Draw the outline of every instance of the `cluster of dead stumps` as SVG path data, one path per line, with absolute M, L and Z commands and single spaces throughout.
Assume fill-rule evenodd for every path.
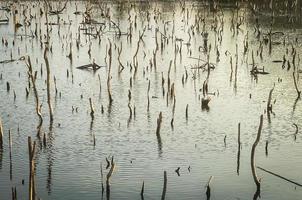
M 126 69 L 130 69 L 131 77 L 129 81 L 128 100 L 129 115 L 128 124 L 136 117 L 136 107 L 132 100 L 132 87 L 139 71 L 143 71 L 144 76 L 147 70 L 159 70 L 157 59 L 160 53 L 171 44 L 173 45 L 174 59 L 170 60 L 167 74 L 161 72 L 161 88 L 163 99 L 172 109 L 172 119 L 166 119 L 163 112 L 159 112 L 158 117 L 154 123 L 156 127 L 155 133 L 159 149 L 162 149 L 161 128 L 163 123 L 169 123 L 173 130 L 176 101 L 176 83 L 172 81 L 170 74 L 172 69 L 176 69 L 176 61 L 184 56 L 198 62 L 190 67 L 194 81 L 199 73 L 207 73 L 200 90 L 199 101 L 201 110 L 209 111 L 211 100 L 219 95 L 219 90 L 210 92 L 210 78 L 217 65 L 211 61 L 214 57 L 218 63 L 221 56 L 219 46 L 223 41 L 224 21 L 223 13 L 218 4 L 210 4 L 211 9 L 210 14 L 214 20 L 210 30 L 214 35 L 215 40 L 212 44 L 209 39 L 209 32 L 206 28 L 206 21 L 204 11 L 197 11 L 192 24 L 189 18 L 189 9 L 183 0 L 176 4 L 181 7 L 185 22 L 191 27 L 187 33 L 189 38 L 187 42 L 182 38 L 178 38 L 175 33 L 175 21 L 159 21 L 160 12 L 156 10 L 152 13 L 148 11 L 146 15 L 146 22 L 139 27 L 137 20 L 137 15 L 133 16 L 129 15 L 129 26 L 126 31 L 121 29 L 118 22 L 113 21 L 110 9 L 106 3 L 88 1 L 84 11 L 77 10 L 72 14 L 83 16 L 82 21 L 75 38 L 75 42 L 77 49 L 81 48 L 81 37 L 88 36 L 90 43 L 87 55 L 91 59 L 91 43 L 103 41 L 103 36 L 109 32 L 105 27 L 109 25 L 113 31 L 113 37 L 119 40 L 125 39 L 136 48 L 134 55 L 129 55 L 131 62 L 126 64 L 120 59 L 124 47 L 107 38 L 106 43 L 105 67 L 94 62 L 75 68 L 95 72 L 103 67 L 107 68 L 106 92 L 108 97 L 108 111 L 114 102 L 111 86 L 112 70 L 117 70 L 120 77 Z M 56 97 L 62 93 L 57 89 L 56 77 L 52 75 L 48 57 L 53 51 L 52 41 L 54 26 L 72 25 L 70 21 L 62 23 L 60 15 L 68 10 L 68 5 L 76 3 L 72 1 L 58 2 L 38 2 L 33 6 L 29 4 L 8 3 L 0 8 L 6 18 L 0 19 L 0 26 L 7 26 L 13 22 L 15 36 L 24 40 L 28 38 L 34 38 L 39 41 L 43 50 L 43 59 L 46 69 L 41 68 L 41 73 L 45 70 L 47 74 L 45 82 L 47 87 L 47 108 L 49 115 L 50 131 L 55 120 L 52 103 L 52 90 Z M 39 86 L 36 82 L 38 72 L 31 60 L 31 56 L 27 55 L 15 57 L 10 52 L 10 59 L 0 61 L 2 65 L 14 62 L 22 62 L 27 69 L 28 84 L 25 89 L 26 98 L 33 93 L 35 104 L 35 112 L 39 121 L 37 127 L 37 137 L 35 141 L 28 137 L 29 172 L 28 185 L 28 199 L 33 200 L 38 199 L 38 192 L 35 183 L 36 168 L 35 159 L 37 148 L 46 148 L 48 141 L 47 135 L 42 130 L 44 120 L 41 102 L 39 96 Z M 255 15 L 256 26 L 254 34 L 259 43 L 259 47 L 256 51 L 249 48 L 249 35 L 245 34 L 243 56 L 242 60 L 251 58 L 250 71 L 251 77 L 258 81 L 259 76 L 269 74 L 263 66 L 259 66 L 256 59 L 262 60 L 266 46 L 270 55 L 276 43 L 272 38 L 284 38 L 284 42 L 277 45 L 287 46 L 286 35 L 281 32 L 273 32 L 272 27 L 268 32 L 264 32 L 260 27 L 257 16 Z M 297 99 L 294 106 L 301 97 L 301 91 L 298 83 L 300 71 L 297 67 L 300 61 L 299 55 L 297 55 L 298 39 L 286 49 L 283 59 L 271 61 L 274 63 L 280 63 L 280 67 L 292 74 L 294 88 L 297 93 Z M 263 116 L 261 113 L 259 126 L 255 141 L 252 146 L 250 161 L 251 169 L 256 188 L 254 200 L 260 196 L 261 183 L 256 170 L 257 168 L 301 187 L 301 185 L 266 169 L 256 166 L 255 157 L 255 151 L 260 140 L 263 123 Z M 102 195 L 106 192 L 106 198 L 110 200 L 110 180 L 115 168 L 115 163 L 112 155 L 111 159 L 106 158 L 108 172 L 104 180 L 103 166 L 101 164 L 101 173 Z M 230 29 L 234 37 L 241 31 L 246 15 L 246 11 L 242 12 L 240 5 L 236 3 Z M 230 59 L 230 81 L 237 90 L 237 75 L 240 56 L 236 44 L 236 53 L 224 52 L 225 56 Z M 0 118 L 0 167 L 2 163 L 3 145 L 7 137 L 10 154 L 10 169 L 12 169 L 11 154 L 12 139 L 9 128 L 2 124 Z M 155 47 L 152 51 L 152 56 L 148 59 L 143 47 L 146 32 L 152 32 Z M 200 57 L 194 57 L 190 48 L 197 34 L 201 35 L 203 40 L 199 48 Z M 269 92 L 265 113 L 270 123 L 273 112 L 272 96 L 275 86 Z M 239 175 L 241 146 L 240 135 L 240 123 L 238 123 L 238 132 L 237 172 Z M 91 129 L 96 111 L 92 98 L 88 98 L 89 103 L 91 120 Z M 96 6 L 106 23 L 100 22 L 94 19 L 92 11 Z M 34 18 L 45 18 L 45 25 L 46 32 L 42 33 L 41 27 L 34 23 Z M 168 181 L 167 172 L 164 170 L 164 180 L 161 200 L 165 199 Z M 74 53 L 72 47 L 73 43 L 71 42 L 63 48 L 69 49 L 69 54 L 65 56 L 72 64 Z M 151 83 L 149 79 L 147 90 L 146 109 L 149 113 L 151 101 L 150 88 Z M 211 195 L 210 183 L 213 179 L 212 175 L 206 185 L 206 199 L 210 199 Z M 187 66 L 180 82 L 185 85 L 190 76 Z M 149 60 L 148 68 L 142 68 L 140 63 L 140 55 Z M 17 200 L 17 188 L 12 187 L 12 199 Z M 3 47 L 7 47 L 9 43 L 5 36 L 1 36 Z M 187 103 L 185 110 L 185 117 L 188 121 L 190 107 Z M 19 34 L 20 26 L 30 30 L 26 34 Z M 150 27 L 151 14 L 155 20 L 156 28 Z M 50 22 L 48 17 L 53 15 L 57 16 L 57 22 Z M 141 198 L 144 199 L 145 183 L 142 181 Z M 112 59 L 117 59 L 118 63 L 117 69 L 113 68 Z M 6 89 L 8 93 L 12 90 L 10 83 L 6 81 Z M 294 135 L 295 141 L 298 134 L 298 125 L 294 124 L 296 131 Z M 67 70 L 67 79 L 71 75 L 73 80 L 73 73 Z M 138 31 L 138 38 L 134 39 L 134 31 Z M 64 38 L 72 38 L 72 34 L 67 33 Z M 264 151 L 268 154 L 268 140 Z M 93 139 L 93 146 L 97 145 L 94 134 Z M 184 53 L 184 46 L 188 47 L 188 51 Z M 113 57 L 113 51 L 117 51 L 117 56 Z M 179 175 L 180 167 L 174 171 Z M 169 24 L 173 24 L 171 29 L 166 28 Z M 163 31 L 158 28 L 163 23 Z M 14 100 L 18 97 L 14 90 Z M 101 112 L 104 113 L 104 108 L 101 104 Z M 6 138 L 5 129 L 9 133 Z M 226 145 L 226 135 L 223 141 Z M 58 28 L 58 35 L 62 34 Z M 73 111 L 79 109 L 72 107 Z M 39 12 L 33 12 L 37 8 Z M 0 80 L 4 79 L 0 74 Z M 290 17 L 291 22 L 295 20 Z M 201 56 L 207 58 L 202 60 Z M 253 6 L 254 11 L 257 7 Z M 278 81 L 282 81 L 281 77 Z M 100 84 L 100 92 L 102 88 Z

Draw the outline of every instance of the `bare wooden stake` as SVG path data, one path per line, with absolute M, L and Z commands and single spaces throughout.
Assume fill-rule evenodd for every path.
M 161 111 L 157 120 L 157 124 L 156 135 L 159 136 L 160 136 L 160 131 L 162 120 L 162 113 Z
M 14 95 L 14 101 L 16 101 L 16 94 L 15 90 L 13 91 Z
M 26 94 L 26 98 L 28 98 L 29 92 L 28 88 L 27 87 L 25 88 Z
M 103 176 L 103 172 L 102 163 L 100 164 L 101 170 L 101 181 L 102 193 L 102 197 L 104 192 L 104 187 Z
M 237 159 L 237 175 L 239 175 L 240 165 L 240 157 L 241 149 L 240 134 L 240 123 L 238 123 L 238 144 Z
M 164 171 L 164 182 L 163 189 L 162 193 L 161 200 L 165 200 L 167 185 L 167 173 L 168 172 Z
M 38 132 L 37 136 L 40 137 L 40 129 L 42 125 L 43 121 L 42 115 L 41 113 L 41 109 L 42 105 L 40 105 L 38 91 L 36 85 L 36 80 L 35 76 L 36 77 L 33 72 L 31 62 L 30 57 L 28 57 L 27 60 L 26 64 L 28 68 L 28 74 L 30 78 L 32 83 L 35 96 L 36 106 L 36 114 L 38 115 L 39 119 Z
M 149 97 L 150 89 L 150 79 L 148 83 L 147 97 L 147 111 L 151 110 L 150 109 L 150 95 Z
M 188 120 L 188 107 L 189 105 L 187 103 L 186 108 L 186 120 Z
M 34 159 L 36 148 L 36 142 L 34 141 L 32 145 L 32 142 L 31 137 L 28 137 L 28 145 L 29 163 L 29 167 L 30 171 L 29 178 L 29 200 L 35 200 L 35 195 L 36 197 L 35 190 L 35 177 L 34 179 L 35 172 Z
M 111 167 L 106 177 L 106 193 L 107 199 L 110 199 L 110 179 L 113 173 L 115 167 L 115 163 L 113 162 L 113 158 L 112 156 L 111 163 Z
M 6 83 L 7 92 L 11 91 L 10 90 L 10 84 L 11 83 L 7 82 Z
M 4 148 L 3 147 L 3 128 L 1 118 L 0 119 L 0 149 Z
M 293 76 L 295 88 L 297 92 L 297 96 L 298 94 L 297 98 L 300 99 L 301 93 L 301 92 L 298 88 L 296 78 L 295 76 L 295 72 L 293 72 Z
M 10 180 L 12 180 L 12 141 L 10 128 L 8 132 L 9 138 L 9 154 L 10 168 Z
M 271 111 L 272 113 L 272 104 L 271 104 L 273 89 L 274 91 L 274 87 L 270 90 L 268 99 L 267 104 L 267 114 L 269 124 L 271 122 L 270 115 Z
M 211 192 L 210 184 L 213 177 L 212 175 L 209 179 L 209 180 L 206 187 L 206 194 L 207 200 L 210 200 Z
M 294 138 L 296 142 L 296 138 L 299 130 L 298 127 L 296 123 L 293 123 L 294 126 L 295 126 L 296 130 L 294 135 Z M 1 124 L 0 125 L 1 126 Z M 1 127 L 0 128 L 1 129 Z M 0 122 L 1 123 L 1 122 Z
M 94 118 L 94 109 L 93 105 L 92 100 L 93 99 L 89 98 L 90 108 L 90 114 L 92 118 L 93 120 Z
M 141 194 L 141 199 L 144 199 L 144 182 L 143 180 L 140 196 Z
M 43 143 L 44 149 L 46 147 L 47 143 L 46 134 L 44 132 L 43 137 Z
M 109 48 L 108 52 L 109 58 L 109 67 L 107 81 L 107 90 L 108 94 L 109 104 L 110 105 L 112 104 L 113 100 L 111 92 L 111 86 L 110 82 L 111 78 L 111 72 L 112 56 L 112 44 L 110 40 L 109 41 Z
M 170 124 L 173 131 L 174 128 L 174 118 L 172 118 Z
M 17 200 L 17 192 L 16 187 L 12 187 L 11 189 L 12 193 L 12 200 Z
M 255 183 L 257 187 L 257 189 L 256 193 L 259 193 L 260 195 L 260 181 L 258 177 L 257 176 L 257 175 L 255 167 L 255 151 L 258 144 L 260 140 L 261 133 L 263 124 L 263 115 L 261 115 L 260 118 L 260 122 L 257 135 L 256 139 L 252 147 L 251 154 L 251 166 L 253 178 Z
M 48 51 L 48 47 L 46 47 L 44 51 L 44 58 L 46 67 L 47 75 L 47 101 L 49 109 L 50 121 L 51 123 L 53 120 L 53 111 L 51 101 L 51 95 L 50 90 L 51 92 L 50 77 L 50 68 L 48 59 L 47 55 Z

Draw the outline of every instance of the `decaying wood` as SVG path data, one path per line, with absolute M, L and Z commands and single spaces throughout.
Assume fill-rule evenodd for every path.
M 113 160 L 113 158 L 112 156 L 111 163 L 111 167 L 106 177 L 106 193 L 107 199 L 110 199 L 110 179 L 113 173 L 115 166 L 115 164 Z
M 210 97 L 205 97 L 207 98 L 202 98 L 201 103 L 202 110 L 203 109 L 208 109 L 209 108 L 208 105 L 211 99 Z
M 168 172 L 164 171 L 164 182 L 163 189 L 162 193 L 161 200 L 165 200 L 166 193 L 167 187 L 167 173 Z
M 186 120 L 188 120 L 188 105 L 189 107 L 188 103 L 186 106 L 186 113 L 185 111 L 186 115 L 184 116 L 186 116 Z
M 9 18 L 7 16 L 6 19 L 0 19 L 0 25 L 7 25 L 9 22 Z
M 3 145 L 3 128 L 1 118 L 0 119 L 0 149 L 2 149 Z
M 159 116 L 157 120 L 157 124 L 156 135 L 159 136 L 160 134 L 161 125 L 162 121 L 162 111 L 161 113 L 160 111 Z
M 302 184 L 296 182 L 282 176 L 273 172 L 258 166 L 257 167 L 257 168 L 270 174 L 282 179 L 286 181 L 294 184 L 294 185 L 302 187 Z
M 109 171 L 106 177 L 106 183 L 109 184 L 110 184 L 110 179 L 112 175 L 115 168 L 115 161 L 114 163 L 113 158 L 112 156 L 111 162 L 111 166 Z
M 297 135 L 299 130 L 298 125 L 296 123 L 293 123 L 294 126 L 295 126 L 296 130 L 294 135 L 294 138 L 296 141 Z M 0 125 L 1 126 L 1 124 Z M 1 129 L 1 127 L 0 128 Z M 1 123 L 1 122 L 0 122 Z
M 89 98 L 90 112 L 91 118 L 94 119 L 94 109 L 93 105 L 92 100 L 93 99 Z
M 104 189 L 104 183 L 103 179 L 104 181 L 103 175 L 103 171 L 102 162 L 100 166 L 101 168 L 101 183 L 102 191 L 102 195 L 103 197 Z
M 11 59 L 13 58 L 6 60 L 4 60 L 0 61 L 0 64 L 6 64 L 17 61 L 21 61 L 25 59 L 25 57 L 21 56 L 23 57 L 21 57 L 18 59 Z
M 36 142 L 34 141 L 32 145 L 32 142 L 31 137 L 28 137 L 28 146 L 29 164 L 29 171 L 30 169 L 29 178 L 29 200 L 35 200 L 36 195 L 35 192 L 35 160 L 34 158 L 36 150 Z
M 109 66 L 107 80 L 107 90 L 108 94 L 109 104 L 110 105 L 112 104 L 113 100 L 111 92 L 111 86 L 110 82 L 111 78 L 111 72 L 112 56 L 112 44 L 110 40 L 109 41 L 109 48 L 108 52 L 109 60 Z
M 141 199 L 143 200 L 144 198 L 144 187 L 145 185 L 143 180 L 140 196 L 141 194 Z
M 96 71 L 102 67 L 106 67 L 105 66 L 101 66 L 96 64 L 96 63 L 93 62 L 93 63 L 85 65 L 84 65 L 77 67 L 77 69 L 86 70 L 91 70 Z
M 42 105 L 40 104 L 38 92 L 36 85 L 36 75 L 35 75 L 34 75 L 31 62 L 30 57 L 27 57 L 27 61 L 26 64 L 28 68 L 28 73 L 29 77 L 30 77 L 34 92 L 36 104 L 36 114 L 37 114 L 39 118 L 38 133 L 38 137 L 40 137 L 40 129 L 42 125 L 43 121 L 42 115 L 41 113 L 41 109 Z M 36 74 L 36 72 L 34 73 Z
M 241 142 L 240 137 L 241 139 L 240 127 L 240 123 L 238 123 L 238 137 L 237 139 L 238 141 L 237 140 L 238 144 L 237 159 L 237 175 L 239 175 L 240 163 L 241 146 Z
M 62 14 L 62 13 L 66 8 L 66 7 L 68 0 L 66 0 L 63 7 L 59 9 L 55 10 L 53 10 L 52 6 L 50 4 L 49 0 L 45 0 L 45 1 L 49 8 L 49 14 L 54 15 Z
M 150 90 L 150 79 L 148 83 L 147 96 L 147 111 L 151 110 L 150 109 L 150 94 L 149 96 Z
M 50 68 L 48 59 L 47 55 L 48 51 L 48 47 L 46 47 L 44 51 L 44 58 L 46 67 L 47 75 L 47 101 L 49 109 L 50 120 L 51 124 L 53 120 L 53 112 L 51 100 L 51 95 L 50 90 L 51 92 L 50 76 Z
M 207 200 L 210 200 L 211 195 L 211 191 L 210 184 L 212 180 L 213 176 L 212 175 L 209 179 L 209 180 L 206 186 L 206 194 Z
M 270 90 L 267 103 L 267 116 L 269 124 L 271 121 L 270 114 L 273 112 L 272 107 L 271 101 L 272 99 L 272 94 L 274 90 L 274 87 Z
M 251 166 L 253 178 L 255 183 L 257 187 L 257 191 L 260 191 L 260 181 L 258 177 L 257 176 L 256 170 L 255 167 L 255 151 L 258 144 L 260 140 L 261 133 L 263 124 L 263 115 L 261 115 L 260 118 L 260 122 L 257 135 L 256 139 L 252 147 L 251 154 Z
M 301 93 L 301 92 L 298 88 L 296 79 L 295 72 L 293 72 L 293 75 L 294 85 L 297 92 L 297 98 L 300 99 Z

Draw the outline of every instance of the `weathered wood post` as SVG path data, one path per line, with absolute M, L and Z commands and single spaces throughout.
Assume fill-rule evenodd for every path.
M 165 200 L 167 185 L 167 173 L 168 172 L 164 171 L 164 182 L 163 189 L 162 193 L 161 200 Z
M 1 118 L 0 119 L 0 149 L 2 149 L 3 145 L 3 128 Z
M 34 163 L 34 159 L 36 148 L 36 142 L 34 141 L 32 145 L 32 141 L 30 135 L 28 138 L 28 145 L 29 163 L 29 167 L 30 171 L 29 178 L 29 200 L 35 200 L 35 187 L 34 170 L 35 170 Z
M 263 115 L 261 115 L 260 118 L 260 122 L 257 135 L 256 139 L 252 147 L 251 154 L 251 166 L 253 178 L 255 183 L 257 187 L 257 189 L 255 195 L 256 196 L 260 194 L 260 181 L 258 177 L 257 176 L 257 175 L 255 167 L 255 151 L 258 144 L 260 140 L 261 133 L 263 124 Z

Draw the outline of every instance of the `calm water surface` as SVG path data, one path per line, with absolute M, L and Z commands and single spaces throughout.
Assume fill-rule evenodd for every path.
M 80 1 L 70 1 L 61 15 L 48 15 L 48 21 L 59 25 L 50 25 L 50 44 L 52 51 L 48 55 L 51 68 L 54 117 L 53 129 L 49 131 L 49 117 L 47 103 L 45 63 L 43 57 L 46 38 L 45 13 L 40 17 L 40 9 L 45 10 L 41 2 L 32 1 L 14 4 L 18 12 L 16 21 L 24 25 L 24 16 L 32 15 L 31 25 L 14 29 L 12 12 L 0 11 L 0 19 L 9 18 L 9 25 L 0 25 L 0 37 L 9 44 L 0 43 L 0 60 L 17 59 L 22 56 L 29 55 L 37 72 L 37 87 L 42 106 L 43 123 L 42 130 L 47 136 L 47 147 L 38 145 L 36 160 L 36 178 L 37 196 L 43 199 L 102 199 L 100 164 L 107 174 L 105 157 L 114 156 L 116 167 L 111 179 L 110 199 L 140 199 L 141 184 L 145 181 L 145 199 L 160 199 L 163 186 L 163 173 L 166 169 L 168 179 L 166 199 L 206 199 L 206 185 L 211 175 L 211 199 L 252 199 L 256 189 L 253 179 L 250 164 L 250 152 L 257 133 L 260 115 L 264 113 L 264 124 L 260 142 L 256 151 L 256 164 L 299 183 L 302 183 L 302 138 L 299 131 L 295 142 L 293 135 L 295 131 L 294 123 L 302 128 L 302 103 L 297 97 L 292 76 L 293 67 L 282 69 L 282 63 L 272 62 L 282 59 L 284 55 L 291 60 L 292 43 L 297 51 L 296 70 L 299 70 L 302 39 L 300 25 L 292 25 L 283 18 L 274 20 L 273 31 L 285 34 L 273 34 L 273 50 L 269 55 L 269 47 L 263 43 L 263 60 L 257 53 L 261 42 L 270 28 L 271 18 L 260 15 L 259 21 L 262 34 L 259 40 L 254 30 L 256 20 L 246 4 L 237 12 L 243 21 L 239 31 L 230 31 L 233 15 L 237 21 L 235 9 L 227 6 L 215 14 L 209 11 L 209 7 L 197 2 L 187 2 L 183 8 L 178 2 L 135 3 L 108 3 L 101 6 L 110 11 L 111 19 L 119 25 L 122 35 L 118 39 L 116 27 L 101 15 L 99 5 Z M 35 101 L 32 89 L 27 99 L 25 89 L 28 85 L 27 68 L 24 61 L 0 64 L 0 114 L 4 130 L 4 142 L 0 167 L 0 199 L 11 199 L 11 187 L 16 186 L 19 199 L 27 199 L 29 174 L 27 137 L 30 136 L 38 142 L 37 133 L 38 118 L 35 113 Z M 261 199 L 269 200 L 284 199 L 301 200 L 302 188 L 257 169 L 261 182 Z M 211 99 L 208 110 L 201 110 L 202 85 L 207 76 L 207 71 L 193 69 L 204 62 L 195 58 L 208 59 L 202 50 L 204 46 L 203 27 L 208 34 L 208 45 L 211 45 L 209 61 L 215 65 L 209 76 L 209 90 Z M 107 49 L 111 40 L 113 55 L 111 74 L 112 106 L 108 107 L 107 81 L 108 67 L 103 67 L 95 72 L 80 70 L 75 67 L 94 62 L 102 66 L 108 66 Z M 165 79 L 165 92 L 167 92 L 167 80 L 170 61 L 172 61 L 170 79 L 175 85 L 176 103 L 174 117 L 174 129 L 169 125 L 173 115 L 173 101 L 162 96 L 162 73 Z M 74 15 L 75 11 L 85 12 L 86 8 L 91 8 L 91 18 L 103 24 L 100 39 L 85 34 L 84 28 L 100 29 L 101 24 L 83 25 L 83 15 Z M 259 75 L 257 81 L 250 75 L 253 51 L 257 66 L 265 68 L 269 75 Z M 274 112 L 269 123 L 265 112 L 269 91 L 275 84 L 272 99 Z M 133 57 L 136 52 L 138 37 L 146 27 L 138 53 L 138 71 L 134 77 Z M 156 122 L 159 112 L 163 113 L 160 145 L 156 136 Z M 237 126 L 241 123 L 241 148 L 239 169 L 237 174 L 238 159 Z M 12 137 L 12 180 L 10 180 L 10 167 L 8 133 L 10 128 Z M 131 107 L 135 108 L 136 114 L 129 123 L 128 90 L 132 92 Z M 157 35 L 159 46 L 156 56 L 156 68 L 150 66 L 156 46 L 155 28 L 160 30 Z M 95 109 L 95 116 L 92 124 L 88 98 L 92 98 Z M 125 68 L 119 75 L 118 49 L 122 44 L 121 61 Z M 150 79 L 150 110 L 147 112 L 147 90 Z M 205 22 L 200 21 L 200 32 L 194 26 L 198 14 Z M 218 31 L 223 28 L 221 43 L 214 29 L 216 23 Z M 161 51 L 161 36 L 170 38 Z M 244 55 L 244 43 L 248 37 L 249 51 Z M 236 55 L 236 44 L 238 48 L 237 78 L 235 77 Z M 132 23 L 132 41 L 125 35 L 130 29 Z M 37 26 L 38 37 L 30 37 Z M 53 76 L 56 76 L 57 96 L 54 87 Z M 265 153 L 265 142 L 269 141 L 267 157 Z M 67 57 L 72 45 L 72 61 Z M 80 32 L 79 50 L 75 44 Z M 10 83 L 10 92 L 6 91 L 6 82 Z M 0 6 L 9 6 L 8 2 L 2 1 Z M 64 5 L 52 2 L 54 8 Z M 174 172 L 180 166 L 180 177 Z M 188 104 L 188 120 L 184 113 Z M 175 48 L 182 50 L 175 57 Z M 233 75 L 230 63 L 231 56 L 233 60 Z M 302 88 L 301 81 L 298 77 L 298 87 Z M 188 78 L 182 83 L 187 70 Z M 93 134 L 97 145 L 93 146 Z M 217 61 L 217 51 L 221 55 Z M 223 141 L 226 135 L 226 146 Z

